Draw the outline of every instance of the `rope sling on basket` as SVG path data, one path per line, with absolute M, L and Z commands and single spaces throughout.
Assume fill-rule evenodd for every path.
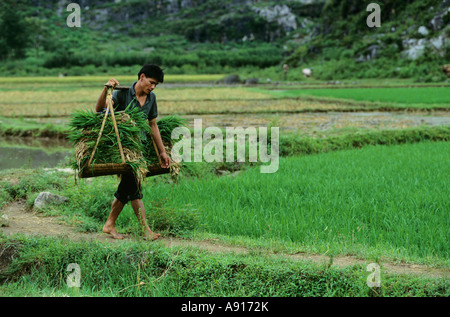
M 106 105 L 106 111 L 103 118 L 101 126 L 96 142 L 86 166 L 80 169 L 78 176 L 81 178 L 85 178 L 110 175 L 119 174 L 127 174 L 133 172 L 133 168 L 126 160 L 124 152 L 114 111 L 112 104 L 112 92 L 114 89 L 125 90 L 129 88 L 117 86 L 119 87 L 114 88 L 106 83 L 107 90 Z M 109 113 L 110 113 L 113 126 L 121 159 L 121 163 L 111 163 L 93 164 L 94 157 L 101 139 Z M 148 177 L 172 172 L 170 168 L 161 168 L 161 160 L 157 146 L 151 134 L 151 136 L 153 145 L 159 164 L 147 165 L 146 167 L 144 176 Z

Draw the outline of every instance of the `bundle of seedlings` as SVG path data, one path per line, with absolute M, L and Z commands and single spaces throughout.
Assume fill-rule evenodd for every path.
M 184 119 L 177 116 L 172 115 L 163 118 L 158 121 L 157 122 L 163 144 L 168 155 L 171 158 L 171 150 L 173 146 L 174 142 L 171 137 L 173 130 L 178 127 L 187 127 L 187 121 Z M 152 140 L 151 131 L 146 133 L 146 140 L 144 143 L 144 148 L 143 153 L 144 157 L 147 161 L 147 164 L 150 165 L 159 164 L 157 150 L 155 145 Z M 170 171 L 172 177 L 178 176 L 180 169 L 180 164 L 176 162 L 171 159 L 171 164 Z
M 68 137 L 71 142 L 75 145 L 75 162 L 71 165 L 81 175 L 86 168 L 92 167 L 97 164 L 119 164 L 123 163 L 115 130 L 112 120 L 106 120 L 101 134 L 101 138 L 98 140 L 104 117 L 107 113 L 96 113 L 89 109 L 75 111 L 69 124 L 71 131 Z M 130 166 L 133 172 L 141 182 L 147 173 L 147 165 L 143 155 L 142 135 L 150 130 L 145 117 L 144 113 L 137 108 L 128 107 L 122 112 L 116 112 L 115 115 L 125 162 Z M 94 148 L 97 145 L 94 156 L 91 158 Z M 89 159 L 92 163 L 88 166 Z
M 75 155 L 75 162 L 72 163 L 72 168 L 82 175 L 84 170 L 90 168 L 97 164 L 103 164 L 112 169 L 109 174 L 121 174 L 114 172 L 114 166 L 118 165 L 122 165 L 123 161 L 121 156 L 113 122 L 107 118 L 100 139 L 98 139 L 105 113 L 96 113 L 89 109 L 75 111 L 69 124 L 71 128 L 68 138 L 76 146 Z M 132 172 L 136 175 L 138 181 L 143 181 L 148 174 L 148 169 L 152 166 L 156 168 L 160 165 L 156 151 L 152 141 L 151 130 L 145 115 L 139 108 L 133 107 L 128 107 L 123 111 L 115 112 L 116 120 L 125 161 L 131 168 Z M 183 119 L 174 119 L 173 117 L 166 121 L 165 117 L 158 121 L 158 126 L 161 127 L 161 133 L 167 153 L 170 155 L 170 149 L 172 145 L 171 136 L 171 132 L 175 127 L 176 122 L 183 125 Z M 179 167 L 174 161 L 170 171 L 173 177 L 178 175 Z M 91 159 L 94 148 L 97 143 L 94 157 Z M 90 159 L 92 163 L 88 166 Z

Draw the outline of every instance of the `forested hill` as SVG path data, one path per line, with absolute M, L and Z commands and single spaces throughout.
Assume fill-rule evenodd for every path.
M 313 67 L 315 76 L 324 79 L 358 77 L 374 77 L 385 76 L 410 77 L 419 76 L 419 80 L 438 81 L 446 79 L 437 69 L 449 59 L 450 14 L 449 10 L 450 0 L 396 0 L 374 1 L 348 0 L 288 0 L 274 1 L 252 0 L 134 0 L 97 1 L 87 0 L 75 1 L 79 4 L 81 27 L 67 27 L 66 18 L 73 12 L 66 8 L 72 1 L 52 0 L 26 0 L 18 1 L 6 0 L 1 5 L 0 23 L 3 31 L 0 36 L 0 58 L 10 63 L 25 58 L 31 59 L 32 72 L 61 68 L 88 67 L 85 71 L 92 72 L 93 68 L 130 66 L 151 60 L 177 72 L 212 72 L 232 70 L 238 68 L 268 69 L 287 63 L 292 67 Z M 371 2 L 379 4 L 381 23 L 380 27 L 369 27 L 366 21 L 371 12 L 366 9 Z M 0 72 L 12 72 L 3 66 Z

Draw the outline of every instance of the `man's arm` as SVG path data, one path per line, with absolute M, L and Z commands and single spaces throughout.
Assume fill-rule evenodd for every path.
M 95 109 L 96 112 L 99 112 L 103 110 L 106 106 L 107 87 L 105 86 L 103 90 L 98 99 Z M 109 80 L 107 84 L 111 85 L 113 88 L 118 85 L 119 85 L 119 82 L 113 78 Z M 114 100 L 112 100 L 112 104 L 114 107 Z
M 152 135 L 153 139 L 155 142 L 159 151 L 160 156 L 161 160 L 161 167 L 164 168 L 169 168 L 171 164 L 170 159 L 168 155 L 165 150 L 159 130 L 158 125 L 157 127 L 156 119 L 153 119 L 148 122 L 152 131 Z

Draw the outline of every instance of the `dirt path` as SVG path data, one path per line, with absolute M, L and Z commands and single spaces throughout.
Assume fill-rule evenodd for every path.
M 75 229 L 60 222 L 55 217 L 43 216 L 27 209 L 24 202 L 16 201 L 9 204 L 2 209 L 1 213 L 7 217 L 6 226 L 0 226 L 0 230 L 7 236 L 18 234 L 32 235 L 55 236 L 61 237 L 77 241 L 98 241 L 112 243 L 120 243 L 120 240 L 116 240 L 103 233 L 85 233 L 76 231 Z M 170 237 L 165 237 L 160 240 L 167 247 L 181 247 L 185 246 L 194 247 L 213 253 L 226 252 L 240 254 L 247 254 L 253 250 L 244 247 L 228 246 L 216 241 L 208 240 L 198 241 L 182 239 Z M 386 273 L 395 274 L 408 274 L 432 277 L 449 277 L 450 270 L 433 268 L 425 265 L 381 262 L 380 266 Z M 330 263 L 330 257 L 325 255 L 310 254 L 302 253 L 293 254 L 283 253 L 285 254 L 269 252 L 262 253 L 267 256 L 288 258 L 295 261 L 308 261 L 313 263 L 322 264 Z M 366 265 L 371 263 L 351 256 L 341 256 L 332 258 L 332 266 L 341 267 L 351 266 L 357 264 Z

